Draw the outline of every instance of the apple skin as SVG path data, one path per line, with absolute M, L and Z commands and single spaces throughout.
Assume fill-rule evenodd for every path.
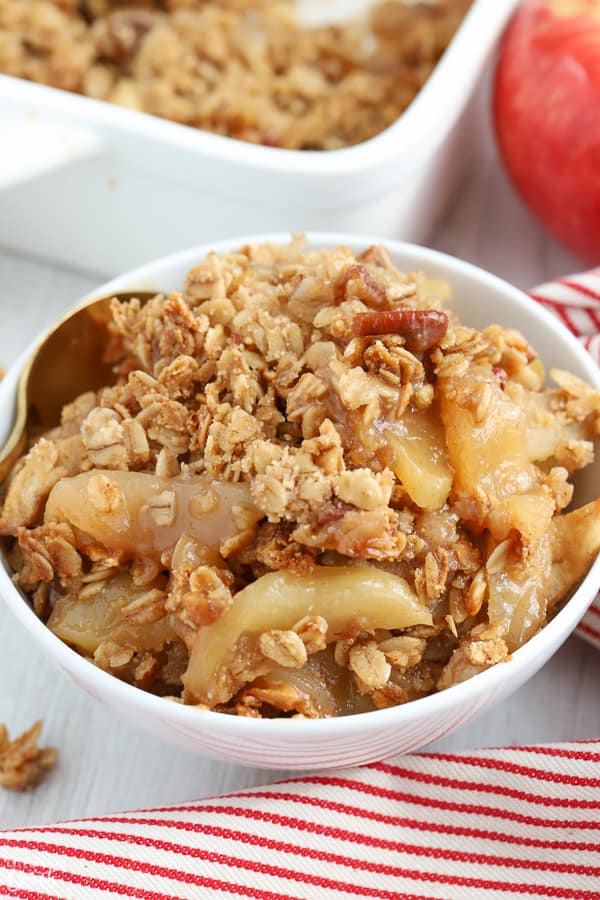
M 600 0 L 526 0 L 512 20 L 502 42 L 494 85 L 493 111 L 497 138 L 502 156 L 511 179 L 528 206 L 558 240 L 583 259 L 593 264 L 600 264 Z

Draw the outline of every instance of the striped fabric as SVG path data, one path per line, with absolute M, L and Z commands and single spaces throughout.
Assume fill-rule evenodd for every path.
M 575 334 L 583 346 L 592 356 L 596 363 L 600 365 L 600 268 L 581 274 L 575 275 L 544 284 L 530 292 L 530 296 L 559 318 L 561 322 Z M 600 593 L 578 628 L 579 635 L 600 649 Z
M 530 292 L 530 296 L 539 302 L 557 316 L 562 323 L 577 336 L 583 346 L 592 356 L 596 363 L 600 364 L 600 268 L 587 272 L 544 284 Z
M 125 897 L 153 900 L 232 897 L 337 900 L 344 898 L 379 898 L 383 900 L 492 900 L 509 897 L 564 898 L 600 898 L 600 741 L 576 744 L 479 751 L 471 754 L 415 755 L 356 769 L 304 777 L 262 788 L 179 806 L 77 821 L 63 825 L 0 833 L 0 896 L 33 900 L 80 900 Z
M 467 754 L 421 754 L 350 770 L 305 776 L 270 786 L 178 806 L 80 820 L 60 825 L 0 833 L 0 896 L 30 900 L 88 900 L 123 897 L 144 900 L 197 900 L 239 897 L 260 900 L 340 900 L 346 898 L 393 900 L 504 900 L 508 898 L 600 898 L 600 745 L 599 741 L 547 746 L 535 746 L 480 751 Z M 532 296 L 559 316 L 600 363 L 600 270 L 539 287 Z M 580 627 L 580 634 L 600 646 L 600 604 L 598 600 Z

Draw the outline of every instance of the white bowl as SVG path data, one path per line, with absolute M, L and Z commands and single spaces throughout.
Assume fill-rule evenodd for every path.
M 0 234 L 4 245 L 109 276 L 180 247 L 251 231 L 323 229 L 361 232 L 373 230 L 384 237 L 423 241 L 470 163 L 485 120 L 479 101 L 485 102 L 482 73 L 518 0 L 476 0 L 433 74 L 405 113 L 379 135 L 359 145 L 329 152 L 293 151 L 249 144 L 75 94 L 0 74 Z
M 6 602 L 31 635 L 33 641 L 77 684 L 117 713 L 159 737 L 191 751 L 255 767 L 295 769 L 336 767 L 363 764 L 414 750 L 451 732 L 481 711 L 517 689 L 541 667 L 571 633 L 588 608 L 600 585 L 600 557 L 563 610 L 506 663 L 500 664 L 450 689 L 399 707 L 329 720 L 256 720 L 197 710 L 167 701 L 122 682 L 92 665 L 63 643 L 39 621 L 5 569 L 0 566 L 0 590 Z M 342 243 L 359 250 L 373 243 L 384 242 L 397 265 L 404 270 L 422 269 L 453 284 L 456 296 L 453 305 L 464 323 L 480 328 L 493 322 L 521 330 L 540 353 L 545 364 L 568 369 L 600 389 L 600 372 L 570 333 L 549 314 L 520 291 L 477 267 L 431 250 L 407 244 L 343 234 L 309 234 L 310 246 L 332 247 Z M 140 289 L 166 291 L 180 286 L 187 271 L 211 249 L 221 253 L 250 242 L 266 240 L 286 242 L 288 234 L 238 238 L 185 251 L 139 268 L 99 288 L 93 295 Z M 5 439 L 12 422 L 17 381 L 28 350 L 0 384 L 0 441 Z M 600 477 L 600 457 L 577 478 L 576 500 L 579 505 L 596 498 Z

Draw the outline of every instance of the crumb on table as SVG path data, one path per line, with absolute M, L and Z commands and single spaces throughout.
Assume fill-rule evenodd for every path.
M 0 725 L 0 785 L 6 789 L 17 791 L 24 791 L 32 789 L 40 783 L 48 772 L 55 766 L 58 756 L 58 751 L 51 747 L 39 747 L 38 742 L 43 726 L 42 721 L 38 721 L 30 728 L 11 742 L 6 725 Z

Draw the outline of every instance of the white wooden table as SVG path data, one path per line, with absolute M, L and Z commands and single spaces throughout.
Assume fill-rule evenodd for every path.
M 74 686 L 48 663 L 0 603 L 0 720 L 16 733 L 41 717 L 46 721 L 45 740 L 60 748 L 60 765 L 47 781 L 32 794 L 14 795 L 0 791 L 0 829 L 187 800 L 275 780 L 286 773 L 245 769 L 177 751 L 118 720 Z M 547 239 L 516 199 L 499 169 L 489 142 L 445 220 L 432 238 L 431 245 L 472 261 L 524 287 L 579 269 L 579 263 Z M 521 692 L 436 745 L 448 749 L 600 737 L 600 655 L 574 636 Z M 0 362 L 7 366 L 32 336 L 98 282 L 92 275 L 63 270 L 45 263 L 0 252 Z

